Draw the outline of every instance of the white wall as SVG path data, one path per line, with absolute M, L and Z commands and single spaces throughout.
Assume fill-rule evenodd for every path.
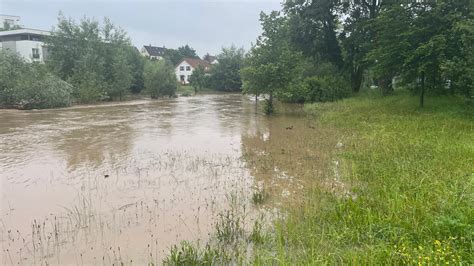
M 182 61 L 175 69 L 176 77 L 179 82 L 181 82 L 181 76 L 184 75 L 184 84 L 188 84 L 189 82 L 189 78 L 192 74 L 193 70 L 194 70 L 192 66 L 185 61 Z M 180 70 L 180 67 L 184 67 L 184 70 Z M 188 66 L 189 68 L 190 66 L 190 70 L 186 70 Z
M 44 62 L 43 54 L 43 50 L 42 47 L 44 43 L 39 41 L 21 40 L 23 41 L 16 41 L 16 52 L 22 56 L 28 62 Z M 32 54 L 32 49 L 35 48 L 39 49 L 39 55 L 40 55 L 39 59 L 34 59 L 33 61 Z

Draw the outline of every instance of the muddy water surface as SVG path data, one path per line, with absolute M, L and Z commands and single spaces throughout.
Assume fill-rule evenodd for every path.
M 184 240 L 207 241 L 212 233 L 216 214 L 229 207 L 229 193 L 239 195 L 239 204 L 251 206 L 251 197 L 255 187 L 271 183 L 273 192 L 281 199 L 288 199 L 304 187 L 304 181 L 298 178 L 299 173 L 311 175 L 318 170 L 307 166 L 318 160 L 308 139 L 314 136 L 313 127 L 304 117 L 295 115 L 267 118 L 260 113 L 251 98 L 234 94 L 223 94 L 151 101 L 139 101 L 116 104 L 35 111 L 0 110 L 0 173 L 1 195 L 0 239 L 2 247 L 0 264 L 110 264 L 120 262 L 159 263 L 170 246 Z

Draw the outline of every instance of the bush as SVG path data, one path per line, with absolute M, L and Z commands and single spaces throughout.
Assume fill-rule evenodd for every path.
M 170 64 L 163 60 L 159 61 L 149 61 L 145 66 L 144 77 L 145 87 L 147 91 L 151 96 L 151 98 L 155 99 L 163 96 L 167 96 L 171 97 L 175 96 L 176 91 L 177 87 L 177 82 L 175 74 L 174 69 Z
M 0 52 L 0 107 L 25 109 L 40 108 L 51 108 L 69 106 L 72 101 L 72 86 L 53 75 L 46 73 L 43 65 L 28 64 L 16 54 L 5 52 Z
M 34 82 L 27 82 L 18 88 L 16 97 L 17 99 L 16 103 L 20 108 L 27 109 L 36 109 L 53 108 L 70 106 L 72 102 L 72 86 L 66 82 L 50 74 L 47 74 L 43 77 L 38 79 Z
M 326 75 L 328 76 L 319 76 L 307 78 L 304 80 L 302 86 L 305 93 L 305 102 L 330 102 L 334 101 L 350 96 L 351 91 L 349 86 L 344 82 L 343 78 L 339 78 L 332 76 Z

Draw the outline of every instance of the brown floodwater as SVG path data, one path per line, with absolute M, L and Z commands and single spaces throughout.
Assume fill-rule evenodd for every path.
M 238 204 L 252 211 L 251 195 L 257 188 L 271 191 L 273 206 L 289 201 L 303 189 L 308 180 L 320 173 L 317 162 L 322 160 L 320 152 L 321 145 L 334 145 L 326 142 L 317 144 L 318 135 L 330 133 L 317 131 L 311 121 L 300 114 L 294 114 L 265 117 L 250 97 L 234 94 L 209 94 L 171 99 L 134 101 L 125 103 L 82 106 L 64 109 L 23 111 L 11 110 L 0 110 L 0 174 L 1 196 L 0 239 L 2 247 L 0 264 L 76 264 L 110 264 L 122 262 L 141 264 L 150 263 L 159 264 L 171 246 L 185 240 L 206 242 L 211 238 L 218 213 L 229 208 L 231 198 L 239 198 Z

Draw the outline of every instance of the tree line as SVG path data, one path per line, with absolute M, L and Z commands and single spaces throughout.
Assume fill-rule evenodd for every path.
M 261 12 L 260 19 L 263 32 L 258 38 L 247 55 L 242 73 L 244 92 L 268 95 L 266 110 L 271 113 L 274 97 L 284 101 L 297 102 L 333 101 L 359 92 L 362 87 L 377 87 L 383 95 L 390 94 L 396 85 L 406 88 L 420 95 L 420 105 L 423 106 L 425 93 L 445 95 L 457 93 L 472 98 L 474 73 L 474 2 L 469 0 L 420 0 L 416 1 L 396 0 L 311 0 L 293 0 L 283 2 L 281 11 L 274 11 L 268 14 Z
M 164 56 L 164 60 L 148 60 L 133 46 L 126 32 L 106 18 L 102 23 L 85 17 L 78 22 L 59 14 L 58 22 L 50 37 L 46 38 L 45 43 L 48 49 L 48 57 L 44 64 L 26 62 L 18 54 L 0 51 L 0 107 L 21 108 L 27 109 L 36 108 L 50 108 L 68 106 L 74 103 L 88 103 L 102 101 L 122 100 L 125 95 L 132 94 L 145 93 L 154 98 L 165 96 L 174 97 L 178 84 L 174 71 L 175 65 L 179 63 L 185 58 L 199 58 L 193 48 L 187 45 L 174 49 L 167 49 Z M 212 68 L 211 73 L 205 73 L 203 87 L 226 90 L 239 90 L 241 86 L 239 71 L 243 60 L 243 50 L 234 48 L 224 49 L 222 54 L 218 56 L 223 63 Z

